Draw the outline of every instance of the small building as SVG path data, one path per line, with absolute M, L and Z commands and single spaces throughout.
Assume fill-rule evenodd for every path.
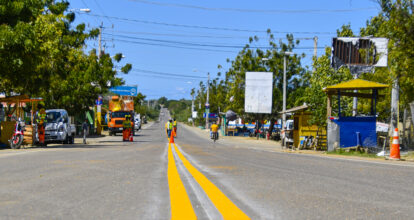
M 317 127 L 319 126 L 308 124 L 311 116 L 311 112 L 307 111 L 308 107 L 305 103 L 305 105 L 299 106 L 289 109 L 285 111 L 286 114 L 290 114 L 293 119 L 293 130 L 290 132 L 293 132 L 293 146 L 296 148 L 306 148 L 305 143 L 306 145 L 306 140 L 315 140 L 318 136 L 318 141 L 313 143 L 318 143 L 312 148 L 317 149 L 326 149 L 326 127 Z M 310 147 L 311 142 L 308 142 Z
M 363 147 L 377 147 L 376 120 L 377 120 L 376 109 L 377 100 L 380 96 L 377 91 L 388 87 L 388 85 L 378 83 L 359 79 L 354 79 L 349 81 L 326 87 L 324 90 L 328 96 L 327 104 L 328 130 L 327 138 L 328 144 L 328 151 L 332 151 L 336 148 Z M 371 111 L 370 115 L 343 116 L 341 112 L 341 96 L 346 96 L 371 99 Z M 332 96 L 337 95 L 338 115 L 336 116 L 332 116 Z M 367 93 L 371 90 L 371 93 Z

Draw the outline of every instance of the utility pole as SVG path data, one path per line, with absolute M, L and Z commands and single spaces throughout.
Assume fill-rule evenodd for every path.
M 290 52 L 285 52 L 284 55 L 284 64 L 283 81 L 283 106 L 282 123 L 282 129 L 285 129 L 286 123 L 286 90 L 286 83 L 287 85 L 286 78 L 286 56 L 288 56 L 292 53 Z
M 389 133 L 391 138 L 392 136 L 392 132 L 398 127 L 399 115 L 399 77 L 397 76 L 394 77 L 393 84 L 391 94 L 391 117 L 390 124 L 391 124 Z
M 209 86 L 210 74 L 208 73 L 207 87 L 207 91 L 206 106 L 205 105 L 206 111 L 206 129 L 209 129 L 209 107 L 210 109 L 209 102 Z
M 192 100 L 191 111 L 192 125 L 194 128 L 194 120 L 193 116 L 194 108 L 194 94 L 192 94 Z
M 316 36 L 312 39 L 314 39 L 314 57 L 317 57 L 317 45 L 318 37 Z
M 102 36 L 103 22 L 101 22 L 101 26 L 99 28 L 99 43 L 98 54 L 99 59 L 101 56 L 102 48 L 101 50 L 102 46 Z

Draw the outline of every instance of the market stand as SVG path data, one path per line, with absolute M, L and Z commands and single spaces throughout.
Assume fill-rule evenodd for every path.
M 14 131 L 14 126 L 17 121 L 12 121 L 10 116 L 13 115 L 17 118 L 23 118 L 24 120 L 25 115 L 24 111 L 22 107 L 27 103 L 31 103 L 32 109 L 30 115 L 30 123 L 25 125 L 24 140 L 24 144 L 28 144 L 32 145 L 34 140 L 33 136 L 33 130 L 34 114 L 36 111 L 37 103 L 44 100 L 41 98 L 30 98 L 26 95 L 19 95 L 15 96 L 0 98 L 0 103 L 6 103 L 10 108 L 7 113 L 6 121 L 1 122 L 0 128 L 1 132 L 0 142 L 3 144 L 9 145 L 8 140 L 11 138 Z

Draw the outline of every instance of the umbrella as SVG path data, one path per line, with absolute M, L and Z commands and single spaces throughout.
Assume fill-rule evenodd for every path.
M 226 113 L 226 118 L 228 121 L 232 121 L 236 119 L 237 119 L 237 114 L 234 112 L 230 110 L 229 109 Z

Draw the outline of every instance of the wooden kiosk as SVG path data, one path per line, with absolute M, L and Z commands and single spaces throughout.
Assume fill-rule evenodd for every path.
M 31 103 L 32 109 L 30 113 L 30 123 L 26 123 L 24 135 L 24 139 L 23 144 L 32 145 L 34 140 L 33 127 L 34 117 L 35 111 L 36 113 L 37 102 L 44 100 L 40 98 L 30 98 L 26 95 L 19 95 L 15 96 L 11 96 L 3 98 L 0 98 L 0 103 L 5 103 L 10 107 L 6 113 L 6 121 L 1 122 L 1 133 L 0 142 L 3 144 L 9 145 L 8 141 L 12 136 L 14 130 L 14 126 L 17 121 L 12 121 L 10 117 L 11 115 L 22 118 L 24 121 L 25 113 L 22 107 L 26 103 Z

